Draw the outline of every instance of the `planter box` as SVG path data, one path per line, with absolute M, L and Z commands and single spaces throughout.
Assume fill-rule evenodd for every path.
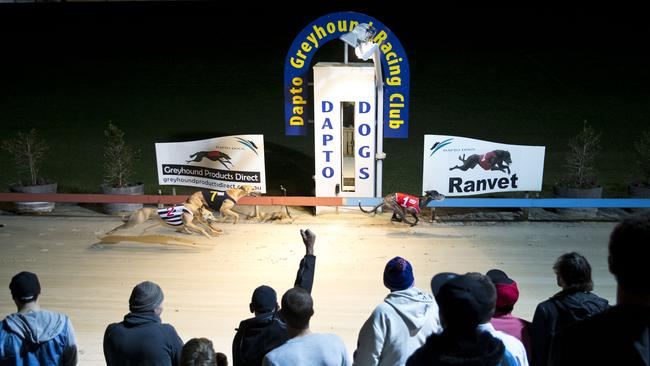
M 650 186 L 647 186 L 636 183 L 628 184 L 628 193 L 631 198 L 641 198 L 650 199 Z M 634 208 L 630 210 L 635 213 L 650 212 L 650 208 Z
M 585 189 L 563 187 L 559 186 L 553 186 L 555 196 L 559 198 L 602 198 L 602 187 L 597 187 Z M 557 210 L 557 213 L 577 219 L 584 219 L 597 217 L 598 208 L 564 208 Z
M 15 202 L 16 211 L 19 213 L 48 213 L 54 210 L 55 206 L 55 202 Z M 57 182 L 48 184 L 29 186 L 13 185 L 9 187 L 12 192 L 25 193 L 57 193 Z
M 136 203 L 103 203 L 103 209 L 106 213 L 114 215 L 119 214 L 128 214 L 142 208 L 144 204 Z M 101 186 L 103 194 L 113 194 L 136 195 L 144 195 L 144 184 L 138 184 L 122 188 L 115 188 L 108 184 L 102 184 Z

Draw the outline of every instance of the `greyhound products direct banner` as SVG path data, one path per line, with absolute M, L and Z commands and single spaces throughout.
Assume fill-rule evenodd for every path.
M 155 143 L 159 185 L 195 186 L 208 189 L 225 190 L 245 184 L 251 185 L 259 192 L 266 193 L 265 166 L 263 135 L 237 135 L 187 142 Z
M 447 196 L 464 196 L 498 192 L 521 191 L 541 191 L 542 186 L 545 150 L 543 146 L 508 145 L 462 137 L 439 135 L 424 135 L 423 191 L 435 190 Z

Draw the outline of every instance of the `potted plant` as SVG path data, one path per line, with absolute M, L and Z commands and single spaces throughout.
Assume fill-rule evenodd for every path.
M 600 141 L 601 134 L 587 124 L 585 120 L 581 131 L 569 141 L 568 145 L 569 149 L 567 153 L 564 168 L 564 174 L 554 186 L 554 192 L 557 197 L 568 198 L 602 198 L 602 186 L 597 183 L 596 178 L 597 171 L 595 165 L 599 152 L 601 148 Z M 595 214 L 598 209 L 561 210 L 566 213 L 574 213 L 578 212 Z
M 103 194 L 122 194 L 133 195 L 144 194 L 144 184 L 140 183 L 133 183 L 130 181 L 133 170 L 133 164 L 137 161 L 139 154 L 137 149 L 133 149 L 124 142 L 124 132 L 109 121 L 108 127 L 104 132 L 105 139 L 104 154 L 104 182 L 101 186 Z M 135 211 L 143 207 L 143 205 L 138 203 L 105 203 L 103 206 L 105 212 L 110 214 L 127 213 Z
M 629 196 L 637 198 L 650 198 L 650 130 L 645 130 L 634 144 L 634 151 L 637 158 L 636 165 L 638 169 L 641 180 L 634 182 L 629 185 Z
M 2 141 L 1 144 L 2 149 L 13 155 L 14 161 L 20 177 L 18 182 L 10 186 L 11 192 L 30 193 L 57 193 L 57 183 L 51 180 L 44 179 L 40 174 L 40 167 L 44 157 L 49 147 L 45 141 L 39 135 L 36 129 L 32 129 L 29 133 L 18 132 L 16 137 Z M 22 213 L 48 213 L 55 209 L 55 202 L 15 202 L 17 212 Z

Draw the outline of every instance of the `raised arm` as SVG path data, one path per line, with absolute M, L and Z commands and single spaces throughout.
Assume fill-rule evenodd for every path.
M 306 254 L 301 261 L 295 280 L 294 286 L 303 288 L 304 289 L 311 293 L 314 277 L 316 258 L 314 254 L 314 244 L 317 236 L 309 229 L 305 230 L 300 229 L 300 233 L 306 250 Z

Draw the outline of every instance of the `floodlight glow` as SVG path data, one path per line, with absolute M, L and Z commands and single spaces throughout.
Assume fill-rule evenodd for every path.
M 373 42 L 366 42 L 362 44 L 355 48 L 355 55 L 359 58 L 365 61 L 366 61 L 370 58 L 371 58 L 374 53 L 378 48 L 377 44 Z

